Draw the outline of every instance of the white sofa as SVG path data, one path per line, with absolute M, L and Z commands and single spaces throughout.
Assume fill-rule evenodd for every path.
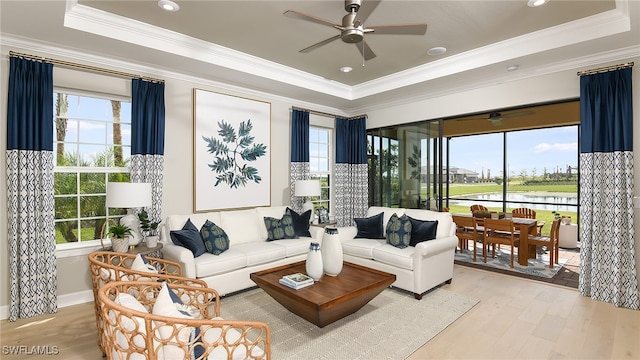
M 455 227 L 451 214 L 447 212 L 437 212 L 428 210 L 380 207 L 370 207 L 367 212 L 367 218 L 383 212 L 384 216 L 383 229 L 386 229 L 388 221 L 395 212 L 399 218 L 404 214 L 418 220 L 438 221 L 436 239 L 426 241 L 401 249 L 387 243 L 386 239 L 377 239 L 355 238 L 359 230 L 355 226 L 347 227 L 339 227 L 338 231 L 343 247 L 345 261 L 395 274 L 396 280 L 392 286 L 412 292 L 416 299 L 421 299 L 423 293 L 443 283 L 450 283 L 453 275 L 454 255 L 458 240 L 455 234 Z
M 217 290 L 219 294 L 223 295 L 256 286 L 249 275 L 253 272 L 305 260 L 311 242 L 321 242 L 323 228 L 310 226 L 309 230 L 312 237 L 267 241 L 268 235 L 264 221 L 264 217 L 282 218 L 287 206 L 274 206 L 237 210 L 228 210 L 203 213 L 168 216 L 162 221 L 160 239 L 163 245 L 162 251 L 165 258 L 181 263 L 184 277 L 203 279 L 208 286 Z M 187 248 L 173 244 L 169 231 L 182 229 L 188 218 L 199 230 L 207 219 L 221 227 L 229 237 L 229 249 L 217 256 L 207 252 L 197 257 Z

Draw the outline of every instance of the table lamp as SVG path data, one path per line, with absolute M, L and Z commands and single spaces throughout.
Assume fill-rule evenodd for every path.
M 320 196 L 321 194 L 320 182 L 317 180 L 299 180 L 295 182 L 295 196 L 300 197 L 305 197 L 307 198 L 302 207 L 302 213 L 306 212 L 307 210 L 311 210 L 312 214 L 311 218 L 314 218 L 313 209 L 314 208 L 313 204 L 310 200 L 310 197 L 315 196 Z
M 111 208 L 127 208 L 127 214 L 120 219 L 120 223 L 131 228 L 131 235 L 129 239 L 129 245 L 135 246 L 143 239 L 138 218 L 133 209 L 138 208 L 152 206 L 152 191 L 150 183 L 109 182 L 108 181 L 106 193 L 106 207 Z

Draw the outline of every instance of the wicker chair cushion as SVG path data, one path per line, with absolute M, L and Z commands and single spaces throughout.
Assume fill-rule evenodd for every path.
M 120 325 L 126 332 L 137 332 L 138 334 L 133 337 L 133 341 L 134 345 L 140 348 L 145 348 L 146 326 L 143 318 L 139 317 L 127 318 L 129 317 L 120 317 L 121 322 Z M 132 295 L 125 293 L 119 293 L 114 300 L 115 303 L 139 312 L 148 313 L 147 309 L 134 297 Z M 120 331 L 116 330 L 115 340 L 118 346 L 124 349 L 127 349 L 129 345 L 126 336 Z M 113 311 L 110 315 L 111 320 L 114 322 L 116 317 Z M 134 359 L 135 356 L 141 354 L 132 354 Z M 137 358 L 144 358 L 142 355 Z M 116 355 L 114 358 L 118 358 Z
M 157 274 L 158 270 L 152 265 L 149 262 L 144 255 L 138 254 L 137 254 L 134 260 L 131 265 L 131 270 L 153 273 Z

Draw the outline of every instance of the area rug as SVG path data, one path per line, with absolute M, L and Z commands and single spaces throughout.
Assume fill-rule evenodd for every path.
M 510 272 L 549 279 L 553 278 L 562 268 L 563 264 L 568 260 L 564 258 L 559 259 L 558 264 L 555 264 L 553 270 L 549 266 L 549 256 L 548 251 L 543 253 L 538 253 L 536 259 L 529 259 L 528 266 L 523 266 L 517 263 L 517 248 L 514 254 L 514 268 L 510 268 L 510 249 L 504 246 L 500 249 L 496 249 L 496 257 L 492 259 L 490 251 L 487 255 L 487 263 L 483 263 L 482 251 L 481 244 L 477 250 L 477 261 L 473 262 L 473 246 L 471 243 L 470 249 L 455 253 L 455 263 L 462 265 L 472 265 L 475 267 L 487 267 L 500 270 L 503 272 Z
M 223 298 L 221 302 L 221 314 L 225 319 L 263 321 L 271 328 L 272 359 L 311 359 L 315 360 L 326 359 L 405 359 L 478 303 L 478 300 L 438 288 L 422 296 L 422 300 L 417 300 L 410 294 L 393 289 L 386 289 L 380 294 L 357 312 L 324 327 L 320 328 L 290 312 L 260 289 L 255 289 Z

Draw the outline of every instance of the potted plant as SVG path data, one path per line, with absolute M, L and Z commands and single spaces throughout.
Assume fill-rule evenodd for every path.
M 138 215 L 138 216 L 140 222 L 140 226 L 143 232 L 144 237 L 148 247 L 152 248 L 157 246 L 158 237 L 157 236 L 157 228 L 160 222 L 151 222 L 147 213 L 146 210 L 142 210 Z
M 131 228 L 125 225 L 121 224 L 117 224 L 109 227 L 108 235 L 111 235 L 111 242 L 113 251 L 118 252 L 127 252 L 129 243 L 127 236 L 131 235 Z

